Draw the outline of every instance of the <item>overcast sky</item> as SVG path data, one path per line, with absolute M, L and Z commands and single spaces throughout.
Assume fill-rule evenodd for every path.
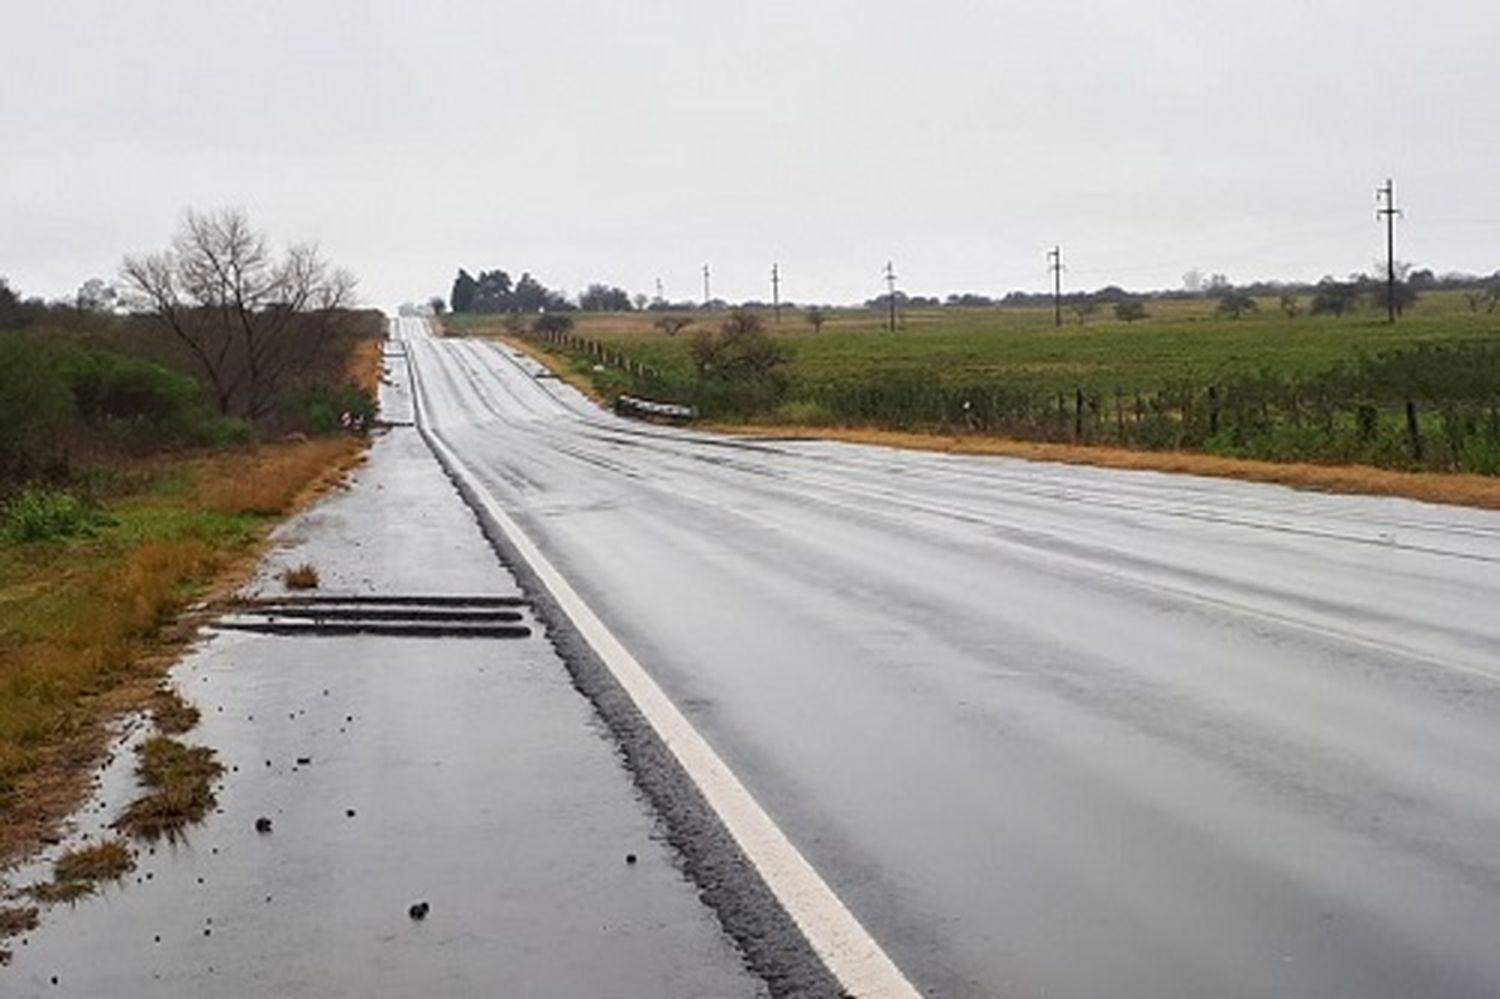
M 26 294 L 67 295 L 91 275 L 114 277 L 123 253 L 164 247 L 186 208 L 242 207 L 277 242 L 311 239 L 360 278 L 362 300 L 382 307 L 448 290 L 456 267 L 522 269 L 572 292 L 597 279 L 649 294 L 660 277 L 670 298 L 700 296 L 702 264 L 711 264 L 715 296 L 768 299 L 770 265 L 780 263 L 785 298 L 849 302 L 877 295 L 888 258 L 912 294 L 1046 288 L 1046 248 L 1061 243 L 1071 286 L 1177 287 L 1189 267 L 1248 279 L 1309 279 L 1367 269 L 1383 249 L 1373 190 L 1389 174 L 1403 209 L 1398 255 L 1424 267 L 1489 273 L 1500 267 L 1500 9 L 1497 0 L 1093 0 L 1086 2 L 579 0 L 335 3 L 316 0 L 39 2 L 0 0 L 0 273 Z

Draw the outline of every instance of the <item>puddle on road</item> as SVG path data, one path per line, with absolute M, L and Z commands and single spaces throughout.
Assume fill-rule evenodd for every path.
M 173 672 L 176 683 L 204 716 L 185 741 L 215 746 L 224 769 L 216 811 L 177 842 L 138 843 L 137 868 L 123 881 L 78 904 L 44 910 L 40 929 L 12 941 L 13 965 L 0 971 L 0 991 L 7 995 L 266 994 L 294 996 L 446 994 L 751 995 L 764 993 L 683 876 L 589 709 L 544 638 L 497 642 L 351 636 L 299 639 L 225 632 L 210 638 Z M 133 718 L 73 836 L 13 879 L 17 885 L 45 877 L 55 854 L 87 837 L 97 840 L 136 791 L 132 748 L 151 728 Z

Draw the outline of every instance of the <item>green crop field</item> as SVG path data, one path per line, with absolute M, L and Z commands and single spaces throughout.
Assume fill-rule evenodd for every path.
M 762 324 L 785 353 L 774 405 L 737 405 L 729 394 L 708 392 L 694 366 L 695 335 L 719 329 L 724 313 L 690 313 L 692 323 L 674 337 L 656 327 L 657 313 L 576 313 L 572 343 L 548 347 L 572 358 L 606 395 L 628 392 L 698 404 L 708 416 L 775 422 L 994 433 L 1021 438 L 1198 450 L 1251 457 L 1367 462 L 1386 466 L 1500 472 L 1500 313 L 1474 312 L 1459 292 L 1430 292 L 1392 326 L 1381 311 L 1365 308 L 1340 317 L 1306 315 L 1286 316 L 1275 299 L 1260 300 L 1258 312 L 1237 319 L 1215 316 L 1213 302 L 1197 299 L 1147 301 L 1148 317 L 1130 324 L 1116 319 L 1107 305 L 1081 323 L 1068 311 L 1058 328 L 1048 307 L 936 308 L 905 312 L 891 333 L 885 312 L 867 309 L 828 310 L 822 330 L 815 332 L 803 310 L 784 309 L 779 322 L 762 312 Z M 500 329 L 495 316 L 448 318 L 450 331 L 482 334 Z
M 1114 319 L 1106 308 L 1080 325 L 1065 309 L 1063 326 L 1055 327 L 1051 309 L 1018 307 L 925 309 L 903 313 L 897 332 L 888 332 L 886 313 L 865 309 L 831 310 L 821 332 L 814 333 L 802 310 L 783 310 L 779 325 L 767 311 L 761 315 L 769 332 L 792 348 L 788 371 L 795 383 L 916 377 L 950 383 L 986 382 L 1045 390 L 1151 391 L 1181 380 L 1204 381 L 1267 372 L 1290 376 L 1319 373 L 1358 356 L 1417 345 L 1459 341 L 1500 343 L 1500 314 L 1471 313 L 1459 292 L 1433 292 L 1392 327 L 1382 313 L 1365 310 L 1340 318 L 1283 315 L 1274 300 L 1262 300 L 1259 313 L 1236 320 L 1214 317 L 1211 301 L 1173 300 L 1148 303 L 1148 318 L 1129 324 Z M 659 314 L 643 313 L 575 313 L 575 332 L 671 374 L 692 375 L 691 345 L 695 332 L 716 329 L 720 314 L 692 313 L 693 323 L 672 337 L 653 326 Z M 445 320 L 455 330 L 485 332 L 499 328 L 495 316 L 461 316 Z

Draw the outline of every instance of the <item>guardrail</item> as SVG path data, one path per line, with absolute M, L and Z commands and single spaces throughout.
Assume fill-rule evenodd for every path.
M 697 419 L 699 412 L 697 407 L 679 404 L 658 402 L 621 394 L 616 400 L 614 408 L 618 415 L 643 419 L 658 419 L 676 423 L 685 423 Z

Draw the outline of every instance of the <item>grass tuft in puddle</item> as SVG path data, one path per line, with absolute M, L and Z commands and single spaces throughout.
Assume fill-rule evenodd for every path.
M 209 747 L 191 747 L 167 736 L 157 735 L 136 749 L 138 756 L 137 774 L 150 791 L 133 802 L 113 825 L 120 830 L 150 840 L 166 837 L 175 840 L 183 827 L 202 818 L 216 804 L 212 784 L 224 770 Z
M 99 882 L 120 879 L 135 867 L 135 860 L 130 850 L 122 840 L 110 839 L 91 846 L 68 851 L 55 862 L 53 870 L 53 881 L 33 886 L 29 891 L 34 899 L 45 903 L 72 902 L 92 893 Z
M 197 725 L 201 717 L 198 709 L 184 700 L 176 690 L 164 689 L 153 696 L 151 709 L 153 721 L 158 731 L 167 735 L 175 735 L 185 733 Z
M 283 580 L 288 589 L 298 590 L 315 589 L 320 585 L 320 575 L 316 567 L 307 563 L 286 570 L 283 576 Z

